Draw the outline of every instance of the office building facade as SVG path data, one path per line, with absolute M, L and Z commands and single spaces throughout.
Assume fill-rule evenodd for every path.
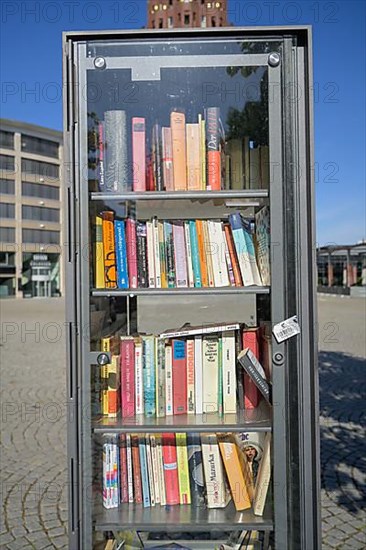
M 224 27 L 228 25 L 227 18 L 227 0 L 214 1 L 200 0 L 163 0 L 161 3 L 156 0 L 148 0 L 148 28 L 152 29 L 175 28 L 220 27 Z

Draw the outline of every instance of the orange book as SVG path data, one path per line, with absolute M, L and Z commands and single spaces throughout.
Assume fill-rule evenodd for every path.
M 115 243 L 114 220 L 114 213 L 110 211 L 105 211 L 101 213 L 102 221 L 103 240 L 104 258 L 105 288 L 117 288 L 117 273 L 116 262 Z
M 251 499 L 248 490 L 244 472 L 245 467 L 243 458 L 232 434 L 217 434 L 217 437 L 223 462 L 226 472 L 233 500 L 237 511 L 245 510 L 251 507 Z
M 174 190 L 177 191 L 187 190 L 187 170 L 186 147 L 186 130 L 185 113 L 173 112 L 171 114 L 171 125 L 172 141 L 173 159 L 174 181 Z
M 201 164 L 200 151 L 201 129 L 199 124 L 187 124 L 186 127 L 187 159 L 187 184 L 188 190 L 201 190 Z
M 118 396 L 119 360 L 119 355 L 112 355 L 110 364 L 108 364 L 108 417 L 116 417 L 118 412 L 119 404 Z
M 233 270 L 235 282 L 235 286 L 243 286 L 241 274 L 237 256 L 233 239 L 231 231 L 231 228 L 229 224 L 224 224 L 224 230 L 229 252 Z
M 197 235 L 199 254 L 200 267 L 201 271 L 202 287 L 209 287 L 208 277 L 206 257 L 204 239 L 204 232 L 203 227 L 202 220 L 196 220 Z

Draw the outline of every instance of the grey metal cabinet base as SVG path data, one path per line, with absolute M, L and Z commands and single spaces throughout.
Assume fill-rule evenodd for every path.
M 70 550 L 98 548 L 105 532 L 122 530 L 167 531 L 257 530 L 272 534 L 276 550 L 316 550 L 320 548 L 320 519 L 317 348 L 314 270 L 314 224 L 311 30 L 307 27 L 261 28 L 239 28 L 169 31 L 68 32 L 64 34 L 64 132 L 67 155 L 65 168 L 68 240 L 65 247 L 67 292 L 69 436 L 69 528 Z M 239 411 L 236 415 L 187 415 L 147 419 L 139 414 L 126 421 L 101 416 L 97 396 L 101 357 L 100 339 L 112 330 L 126 334 L 159 333 L 167 327 L 225 321 L 265 325 L 270 329 L 296 314 L 301 333 L 280 343 L 271 337 L 272 408 L 262 401 L 259 409 Z M 250 511 L 236 512 L 233 502 L 221 510 L 200 510 L 187 506 L 143 508 L 135 504 L 123 504 L 112 510 L 103 509 L 101 498 L 101 444 L 104 434 L 176 432 L 272 432 L 272 489 L 262 516 L 256 516 Z M 266 205 L 270 212 L 270 284 L 266 286 L 239 286 L 188 288 L 97 288 L 96 283 L 95 221 L 102 211 L 111 211 L 119 219 L 216 219 L 225 220 L 237 210 L 250 220 Z M 131 122 L 134 117 L 146 121 L 146 147 L 153 150 L 153 125 L 169 126 L 172 112 L 184 113 L 187 124 L 197 123 L 211 107 L 221 112 L 219 189 L 214 190 L 207 187 L 164 189 L 154 167 L 148 176 L 155 186 L 144 192 L 135 189 Z M 116 136 L 102 153 L 100 141 L 101 122 L 107 112 L 118 112 L 123 122 L 115 127 Z M 110 158 L 119 147 L 113 174 L 101 173 L 101 153 Z

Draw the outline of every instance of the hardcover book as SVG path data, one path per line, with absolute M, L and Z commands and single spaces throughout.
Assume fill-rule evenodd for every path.
M 267 381 L 265 376 L 265 372 L 262 366 L 257 359 L 253 353 L 249 348 L 245 348 L 239 355 L 237 359 L 240 364 L 255 383 L 257 387 L 265 398 L 267 402 L 271 404 L 271 386 Z

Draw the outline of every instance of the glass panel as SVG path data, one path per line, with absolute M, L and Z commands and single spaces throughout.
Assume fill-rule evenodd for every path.
M 0 170 L 3 171 L 10 172 L 14 172 L 15 168 L 15 160 L 13 156 L 4 155 L 0 155 Z
M 22 215 L 23 219 L 36 220 L 42 221 L 59 222 L 59 210 L 57 209 L 45 208 L 37 206 L 22 205 Z
M 59 179 L 59 166 L 57 165 L 45 162 L 42 162 L 30 159 L 26 159 L 22 158 L 22 172 L 25 173 L 33 174 L 42 178 Z
M 0 218 L 15 218 L 15 204 L 9 203 L 0 203 Z
M 55 200 L 59 200 L 59 188 L 57 187 L 44 184 L 40 184 L 28 182 L 22 182 L 22 195 L 26 196 L 43 198 Z
M 22 151 L 51 157 L 58 158 L 59 154 L 59 143 L 55 142 L 41 138 L 26 135 L 22 134 L 21 139 L 21 147 Z
M 59 231 L 53 231 L 38 229 L 22 229 L 22 239 L 24 243 L 52 244 L 59 244 L 60 236 Z
M 10 149 L 14 149 L 14 134 L 13 132 L 9 132 L 2 130 L 0 130 L 0 147 Z
M 0 227 L 0 242 L 5 242 L 14 243 L 15 241 L 15 228 L 4 227 Z
M 1 178 L 0 181 L 0 194 L 9 194 L 13 195 L 15 191 L 15 184 L 14 180 L 10 180 Z

